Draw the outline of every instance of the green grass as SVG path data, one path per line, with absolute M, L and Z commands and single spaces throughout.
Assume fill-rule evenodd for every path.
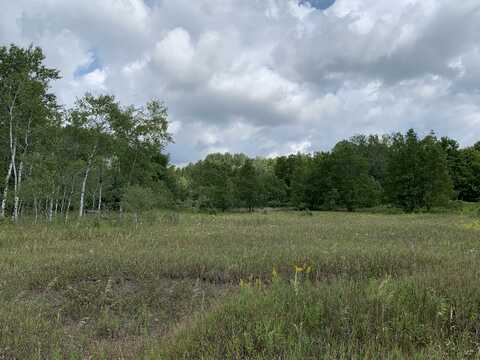
M 261 359 L 348 358 L 480 358 L 480 231 L 473 213 L 444 214 L 387 215 L 362 213 L 314 213 L 312 217 L 293 212 L 275 212 L 264 214 L 152 214 L 137 228 L 128 220 L 87 221 L 80 224 L 0 224 L 0 359 L 98 359 L 257 358 Z M 294 266 L 310 270 L 295 273 Z

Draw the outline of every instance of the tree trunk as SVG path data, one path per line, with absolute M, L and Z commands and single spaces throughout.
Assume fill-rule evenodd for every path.
M 98 205 L 98 209 L 97 207 L 99 217 L 100 215 L 102 204 L 102 182 L 100 182 L 99 192 Z
M 135 229 L 139 228 L 138 227 L 139 219 L 138 213 L 136 212 L 134 212 L 134 217 Z
M 67 206 L 65 210 L 65 223 L 69 222 L 68 221 L 69 214 L 69 210 L 71 205 L 72 194 L 70 194 L 70 197 L 69 195 Z
M 74 191 L 75 186 L 75 182 L 73 178 L 72 180 L 72 184 L 71 189 L 69 194 L 68 199 L 67 205 L 65 209 L 65 225 L 68 221 L 69 213 L 71 205 L 71 202 Z
M 13 216 L 15 221 L 19 220 L 18 219 L 19 211 L 19 202 L 20 200 L 19 195 L 21 188 L 23 171 L 24 165 L 22 160 L 19 165 L 18 173 L 18 177 L 15 184 L 14 189 L 15 196 L 14 197 L 14 205 Z M 16 174 L 15 171 L 14 174 Z
M 95 191 L 92 195 L 92 211 L 95 211 L 96 207 L 96 189 Z
M 20 217 L 23 217 L 25 213 L 25 201 L 21 199 L 19 205 L 19 211 Z
M 55 218 L 57 216 L 59 204 L 59 200 L 58 196 L 60 192 L 60 187 L 59 186 L 58 191 L 55 192 L 55 199 L 54 214 Z
M 53 216 L 53 197 L 51 197 L 49 202 L 48 213 L 48 222 L 52 222 Z
M 85 197 L 86 185 L 88 178 L 88 177 L 90 170 L 90 164 L 86 169 L 82 184 L 80 197 L 79 212 L 79 216 L 80 218 L 83 217 L 84 213 L 84 207 Z
M 85 173 L 82 184 L 80 198 L 79 214 L 79 218 L 82 218 L 84 214 L 85 197 L 86 185 L 88 178 L 92 165 L 93 159 L 95 155 L 96 151 L 96 145 L 95 145 L 93 150 L 89 157 L 87 164 L 87 169 L 86 167 Z
M 36 196 L 34 198 L 34 204 L 35 218 L 34 223 L 37 224 L 38 218 L 38 202 Z
M 8 195 L 9 185 L 10 180 L 13 169 L 13 163 L 14 162 L 10 161 L 9 169 L 5 178 L 5 179 L 2 202 L 1 201 L 0 217 L 1 219 L 5 218 L 6 204 Z
M 24 141 L 24 147 L 23 152 L 21 156 L 18 172 L 18 178 L 16 178 L 15 189 L 14 205 L 14 209 L 13 213 L 14 221 L 18 221 L 19 211 L 19 196 L 21 189 L 22 181 L 24 166 L 24 160 L 28 150 L 29 144 L 29 139 L 31 123 L 32 118 L 30 116 L 25 134 Z M 14 148 L 14 154 L 16 154 L 16 141 L 14 141 L 15 150 Z M 15 166 L 15 158 L 12 164 Z M 15 168 L 14 169 L 14 173 L 16 176 Z
M 17 222 L 18 218 L 18 204 L 19 200 L 18 193 L 18 175 L 16 165 L 15 163 L 16 159 L 16 143 L 13 148 L 12 155 L 13 172 L 14 182 L 14 207 L 13 211 L 12 218 L 14 222 Z
M 11 155 L 9 169 L 6 176 L 5 180 L 5 184 L 2 201 L 0 213 L 0 218 L 5 218 L 5 214 L 7 198 L 8 196 L 9 184 L 11 177 L 13 171 L 15 167 L 15 155 L 16 145 L 14 142 L 13 118 L 13 114 L 16 103 L 16 99 L 18 94 L 18 88 L 11 103 L 9 107 L 9 131 L 10 153 Z
M 66 196 L 66 187 L 64 187 L 64 190 L 62 199 L 60 207 L 60 214 L 63 215 L 65 206 Z

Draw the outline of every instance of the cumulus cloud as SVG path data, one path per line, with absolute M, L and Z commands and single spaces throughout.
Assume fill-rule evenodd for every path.
M 175 0 L 107 0 L 103 1 L 43 0 L 0 0 L 0 44 L 16 43 L 22 45 L 35 44 L 44 47 L 48 64 L 61 70 L 63 78 L 54 85 L 61 101 L 68 105 L 86 91 L 114 93 L 122 102 L 140 104 L 152 98 L 164 100 L 168 106 L 176 143 L 169 148 L 174 162 L 180 164 L 196 160 L 213 151 L 245 152 L 251 156 L 271 156 L 295 152 L 327 149 L 340 139 L 359 133 L 381 133 L 405 130 L 412 126 L 422 133 L 435 129 L 438 134 L 451 136 L 468 145 L 480 139 L 480 7 L 477 0 L 454 2 L 447 0 L 247 0 Z

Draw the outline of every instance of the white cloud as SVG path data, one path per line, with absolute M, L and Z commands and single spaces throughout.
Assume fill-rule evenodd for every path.
M 167 33 L 167 34 L 163 40 L 157 43 L 155 47 L 153 60 L 166 72 L 170 74 L 179 80 L 186 78 L 191 70 L 193 63 L 192 63 L 195 53 L 189 33 L 185 29 L 177 28 Z
M 0 44 L 17 43 L 23 46 L 33 43 L 44 48 L 48 64 L 61 70 L 63 78 L 53 86 L 61 101 L 68 104 L 86 91 L 114 93 L 123 102 L 140 104 L 152 98 L 164 100 L 168 106 L 176 143 L 169 148 L 176 163 L 183 163 L 203 157 L 210 151 L 239 151 L 255 156 L 327 149 L 340 139 L 357 133 L 401 131 L 413 126 L 424 133 L 434 128 L 439 134 L 457 137 L 465 146 L 480 139 L 480 7 L 477 0 L 454 2 L 447 0 L 338 0 L 329 9 L 322 11 L 294 0 L 197 0 L 148 0 L 148 5 L 142 0 L 75 1 L 71 0 L 0 0 Z
M 306 140 L 299 143 L 290 143 L 288 144 L 290 151 L 289 153 L 296 153 L 300 152 L 303 153 L 310 152 L 312 148 L 312 145 L 310 141 L 309 141 Z

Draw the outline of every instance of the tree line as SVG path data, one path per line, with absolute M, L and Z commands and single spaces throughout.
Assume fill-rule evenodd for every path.
M 405 134 L 358 136 L 338 142 L 331 151 L 312 154 L 296 154 L 269 159 L 250 159 L 244 155 L 210 154 L 203 160 L 176 171 L 184 190 L 183 200 L 191 201 L 196 207 L 226 210 L 230 208 L 281 207 L 289 206 L 299 209 L 326 210 L 342 209 L 352 211 L 359 208 L 367 208 L 382 205 L 394 206 L 410 212 L 420 209 L 430 210 L 434 207 L 446 206 L 453 200 L 475 202 L 480 200 L 480 142 L 474 146 L 462 149 L 456 140 L 445 137 L 439 139 L 432 133 L 420 139 L 413 129 Z
M 70 108 L 61 107 L 51 89 L 52 82 L 60 78 L 59 72 L 45 65 L 41 48 L 9 46 L 0 47 L 0 216 L 15 220 L 24 214 L 49 220 L 60 217 L 66 221 L 73 216 L 80 218 L 87 212 L 101 214 L 104 210 L 136 213 L 144 209 L 181 207 L 212 211 L 240 208 L 252 210 L 257 207 L 293 207 L 299 209 L 325 210 L 344 209 L 349 211 L 381 205 L 395 206 L 409 212 L 447 205 L 451 200 L 480 201 L 480 143 L 462 149 L 456 140 L 445 137 L 439 139 L 432 133 L 420 139 L 413 129 L 404 134 L 357 136 L 338 142 L 331 151 L 266 158 L 250 158 L 243 154 L 211 154 L 202 160 L 182 168 L 172 166 L 164 149 L 173 139 L 169 133 L 167 108 L 161 101 L 153 100 L 142 106 L 122 105 L 111 95 L 86 94 Z

